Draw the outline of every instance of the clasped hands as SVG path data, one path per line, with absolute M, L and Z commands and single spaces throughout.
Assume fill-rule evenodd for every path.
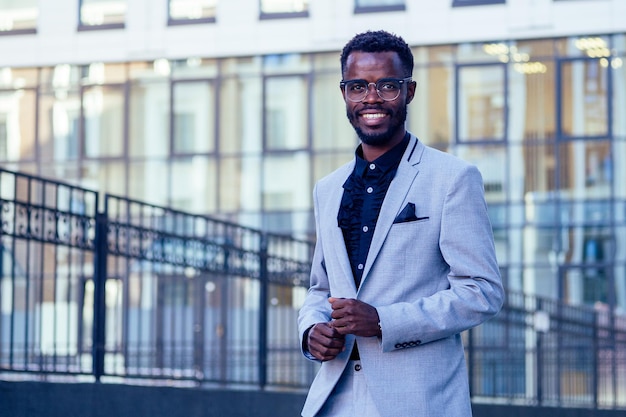
M 316 324 L 309 329 L 307 337 L 308 351 L 316 358 L 322 361 L 332 360 L 345 349 L 345 335 L 350 334 L 366 337 L 380 336 L 379 317 L 376 308 L 364 302 L 354 299 L 328 297 L 328 301 L 331 305 L 332 310 L 330 322 Z

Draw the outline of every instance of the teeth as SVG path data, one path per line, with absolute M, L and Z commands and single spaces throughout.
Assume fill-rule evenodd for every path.
M 371 113 L 369 113 L 362 114 L 362 117 L 368 119 L 373 119 L 385 117 L 385 114 L 383 113 L 369 114 Z

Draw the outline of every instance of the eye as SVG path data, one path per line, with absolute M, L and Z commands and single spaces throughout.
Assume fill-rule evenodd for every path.
M 351 83 L 348 87 L 350 91 L 358 92 L 362 91 L 366 88 L 364 84 L 365 83 L 357 82 L 353 82 L 355 83 Z
M 390 91 L 395 91 L 399 89 L 399 84 L 392 81 L 384 81 L 386 82 L 382 82 L 379 86 L 379 90 Z

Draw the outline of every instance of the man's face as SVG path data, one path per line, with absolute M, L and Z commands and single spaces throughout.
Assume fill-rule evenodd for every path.
M 386 101 L 379 97 L 373 85 L 369 85 L 367 94 L 363 100 L 358 102 L 351 101 L 346 98 L 344 88 L 342 92 L 346 103 L 347 117 L 363 143 L 375 147 L 389 148 L 401 141 L 404 135 L 404 125 L 407 114 L 407 104 L 414 98 L 415 84 L 411 82 L 402 85 L 398 97 L 391 101 Z M 374 83 L 383 78 L 391 78 L 404 79 L 406 75 L 402 70 L 400 59 L 396 52 L 383 52 L 371 53 L 354 51 L 348 56 L 343 81 L 362 79 L 369 83 Z

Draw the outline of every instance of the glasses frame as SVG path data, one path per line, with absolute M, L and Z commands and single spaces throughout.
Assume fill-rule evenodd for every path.
M 340 86 L 344 93 L 344 97 L 349 101 L 357 103 L 362 101 L 366 99 L 369 93 L 370 89 L 370 85 L 374 85 L 378 97 L 385 101 L 393 101 L 397 99 L 400 95 L 401 91 L 403 85 L 408 85 L 408 83 L 412 81 L 412 77 L 398 78 L 390 77 L 386 77 L 380 79 L 375 82 L 371 82 L 367 83 L 367 81 L 363 79 L 358 79 L 344 80 L 340 81 Z M 361 99 L 356 100 L 349 98 L 346 92 L 346 85 L 353 82 L 361 82 L 367 84 L 364 95 Z M 392 99 L 388 99 L 383 97 L 380 92 L 379 87 L 380 83 L 388 82 L 391 81 L 396 82 L 400 84 L 397 95 Z

